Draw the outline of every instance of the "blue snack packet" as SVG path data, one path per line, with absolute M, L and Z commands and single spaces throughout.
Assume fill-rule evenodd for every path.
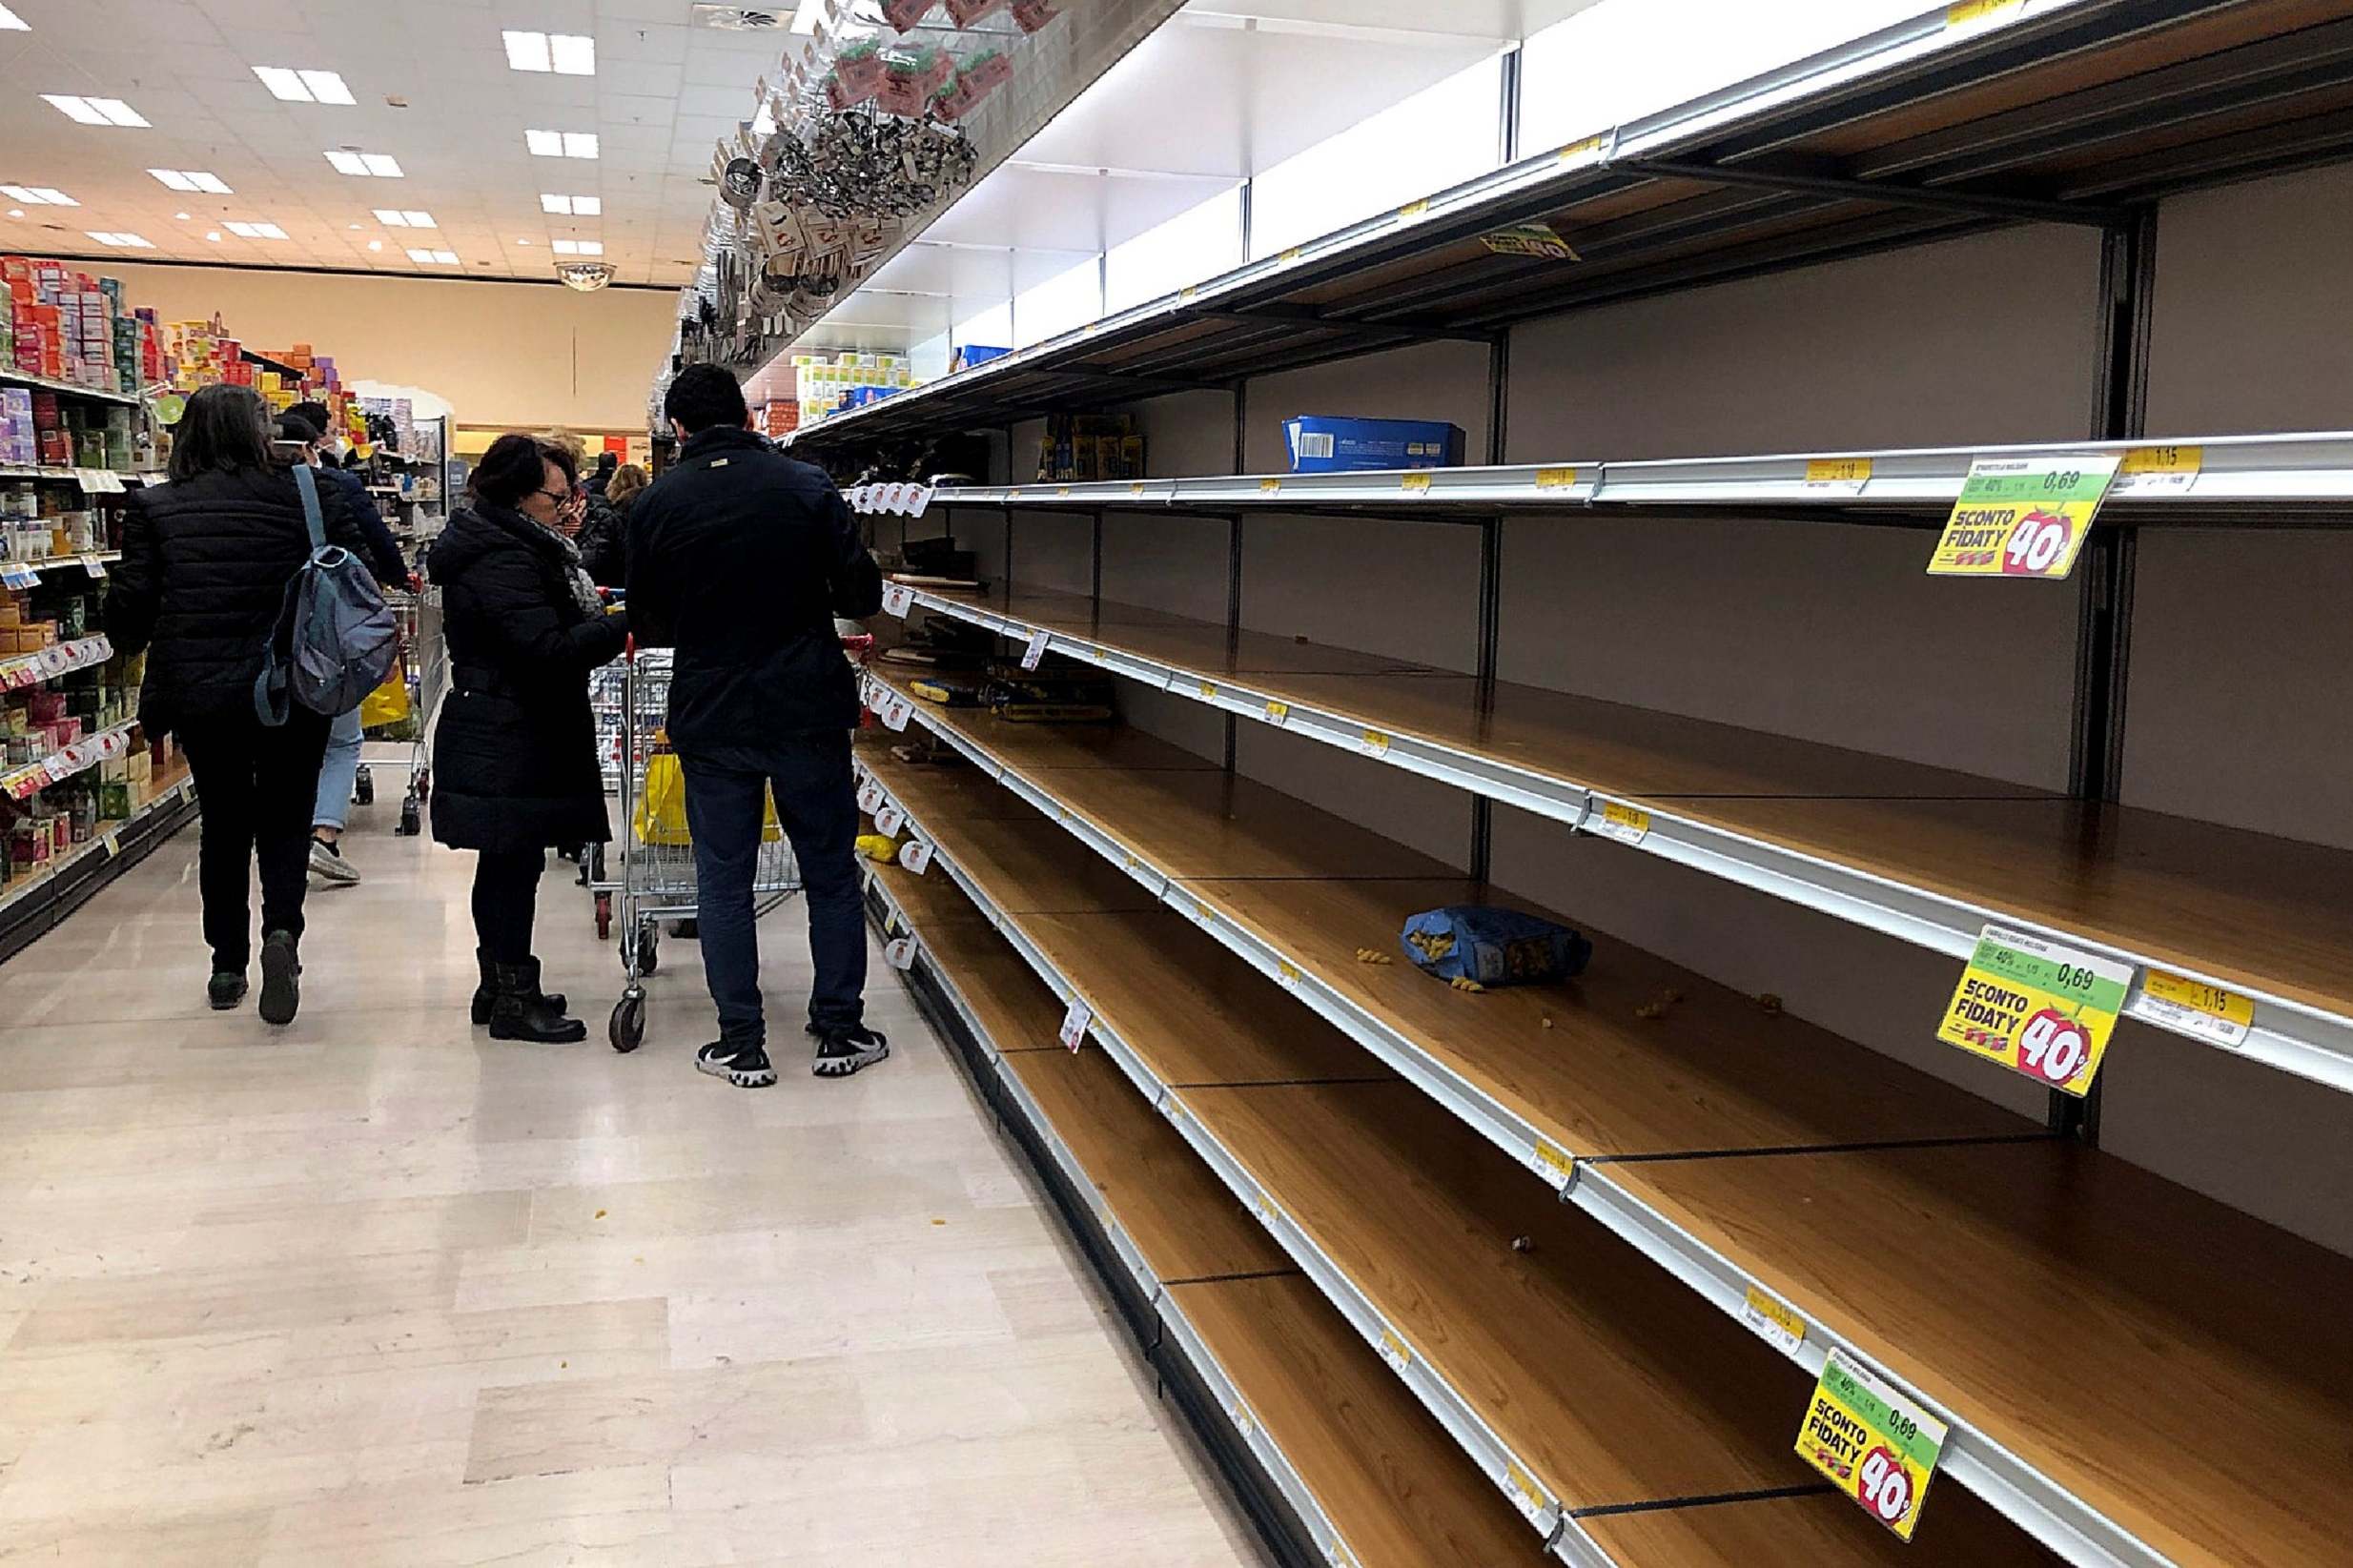
M 1400 941 L 1405 956 L 1425 973 L 1448 982 L 1466 980 L 1484 988 L 1559 982 L 1581 973 L 1591 956 L 1592 945 L 1577 931 L 1517 910 L 1477 906 L 1441 907 L 1409 917 Z

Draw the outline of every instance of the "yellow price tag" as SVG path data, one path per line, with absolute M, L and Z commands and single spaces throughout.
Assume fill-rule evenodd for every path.
M 1806 1321 L 1792 1310 L 1761 1289 L 1752 1285 L 1746 1290 L 1742 1317 L 1746 1323 L 1762 1337 L 1789 1354 L 1795 1354 L 1807 1336 Z
M 1937 1039 L 2009 1068 L 2042 1085 L 2080 1097 L 2090 1090 L 2134 975 L 2128 965 L 1990 924 L 1984 927 L 1937 1028 Z
M 1885 1382 L 1833 1350 L 1827 1360 L 1799 1433 L 1794 1451 L 1903 1540 L 1910 1541 L 1948 1434 L 1946 1424 L 1924 1412 Z
M 1260 493 L 1270 495 L 1279 493 L 1283 483 L 1279 478 L 1268 478 L 1260 480 L 1259 487 Z
M 1571 162 L 1583 156 L 1599 151 L 1604 143 L 1605 135 L 1595 134 L 1567 145 L 1559 150 L 1558 158 L 1561 162 Z
M 1536 478 L 1536 486 L 1539 491 L 1564 490 L 1571 488 L 1577 483 L 1578 470 L 1570 466 L 1540 468 Z
M 1279 258 L 1279 262 L 1284 264 L 1295 263 L 1303 257 L 1303 247 L 1292 247 L 1281 253 Z
M 1361 749 L 1367 754 L 1376 757 L 1385 757 L 1392 746 L 1392 738 L 1386 733 L 1368 728 L 1361 731 L 1360 743 Z
M 1286 724 L 1290 711 L 1289 703 L 1278 701 L 1269 701 L 1265 706 L 1265 715 L 1268 722 L 1278 726 Z
M 1586 825 L 1586 831 L 1628 845 L 1641 845 L 1652 827 L 1649 813 L 1637 807 L 1614 802 L 1605 802 L 1599 815 L 1589 816 Z
M 1198 697 L 1204 701 L 1213 701 L 1217 696 L 1218 687 L 1213 682 L 1205 680 L 1198 682 Z
M 1285 988 L 1295 990 L 1299 988 L 1301 979 L 1301 971 L 1295 966 L 1287 961 L 1279 961 L 1279 982 Z
M 1147 488 L 1144 482 L 1138 481 L 1131 484 L 1131 495 L 1141 496 Z
M 1187 286 L 1180 290 L 1178 297 L 1181 301 L 1189 301 L 1197 297 L 1199 291 L 1197 285 Z
M 1807 464 L 1806 482 L 1809 487 L 1837 487 L 1852 486 L 1858 489 L 1872 477 L 1872 460 L 1865 458 L 1811 459 Z
M 1394 1330 L 1384 1327 L 1381 1334 L 1380 1348 L 1382 1357 L 1395 1370 L 1402 1373 L 1411 1364 L 1414 1358 L 1409 1347 Z
M 1402 206 L 1399 210 L 1399 216 L 1403 219 L 1413 219 L 1426 214 L 1430 211 L 1431 203 L 1429 199 L 1424 198 Z
M 1215 911 L 1203 902 L 1195 901 L 1195 913 L 1199 924 L 1206 926 L 1214 924 L 1217 918 Z
M 1574 1157 L 1549 1140 L 1538 1139 L 1534 1146 L 1535 1153 L 1540 1163 L 1565 1181 L 1573 1178 L 1575 1174 Z
M 1073 490 L 1071 486 L 1065 485 L 1059 487 L 1057 491 L 1057 497 L 1067 497 L 1073 494 Z
M 2242 1044 L 2253 1027 L 2253 1003 L 2249 998 L 2210 984 L 2152 967 L 2146 972 L 2139 994 L 2136 996 L 2128 1011 L 2135 1017 L 2179 1033 L 2235 1047 Z
M 1946 28 L 1951 29 L 1989 22 L 2022 8 L 2025 0 L 1952 0 L 1946 10 Z
M 1406 474 L 1402 479 L 1402 487 L 1404 492 L 1410 494 L 1426 494 L 1432 487 L 1433 476 L 1425 471 Z
M 2134 448 L 2124 455 L 2112 493 L 2141 495 L 2188 492 L 2202 472 L 2202 447 L 2194 445 L 2162 445 Z
M 1515 1461 L 1507 1460 L 1504 1475 L 1505 1488 L 1522 1513 L 1532 1522 L 1537 1522 L 1553 1506 L 1550 1497 L 1524 1468 Z

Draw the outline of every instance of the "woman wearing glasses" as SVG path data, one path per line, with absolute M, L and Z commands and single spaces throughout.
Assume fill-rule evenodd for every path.
M 558 1045 L 584 1039 L 585 1025 L 563 1014 L 563 997 L 543 992 L 532 944 L 536 894 L 548 847 L 604 843 L 610 836 L 585 676 L 620 654 L 627 635 L 624 615 L 606 612 L 571 540 L 581 519 L 576 461 L 566 448 L 513 433 L 493 443 L 471 478 L 469 505 L 454 515 L 429 554 L 428 574 L 441 589 L 452 683 L 436 734 L 431 808 L 434 837 L 443 845 L 479 853 L 471 902 L 482 975 L 472 1014 L 495 1038 Z

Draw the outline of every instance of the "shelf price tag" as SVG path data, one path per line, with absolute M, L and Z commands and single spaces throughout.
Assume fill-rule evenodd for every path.
M 106 580 L 109 575 L 108 568 L 100 554 L 92 552 L 83 554 L 80 559 L 81 564 L 88 575 L 96 580 Z
M 870 780 L 860 790 L 857 800 L 859 809 L 870 818 L 878 813 L 885 803 L 885 796 L 879 784 Z
M 2119 495 L 2184 494 L 2193 487 L 2202 469 L 2202 447 L 2195 445 L 2161 445 L 2134 448 L 2124 455 L 2111 494 Z
M 1381 1330 L 1378 1348 L 1382 1358 L 1396 1373 L 1403 1374 L 1413 1361 L 1413 1354 L 1406 1343 L 1394 1330 L 1385 1327 Z
M 1426 471 L 1404 474 L 1402 482 L 1402 488 L 1406 494 L 1420 495 L 1426 494 L 1432 489 L 1433 476 Z
M 916 957 L 916 944 L 913 937 L 908 936 L 890 942 L 885 948 L 886 959 L 892 968 L 903 972 L 911 970 Z
M 1951 0 L 1947 7 L 1945 24 L 1948 30 L 1993 23 L 2022 7 L 2025 0 Z
M 1278 975 L 1279 984 L 1286 989 L 1296 992 L 1300 988 L 1302 975 L 1299 967 L 1286 960 L 1278 960 Z
M 1538 490 L 1543 492 L 1571 489 L 1577 484 L 1578 471 L 1574 466 L 1543 467 L 1538 470 L 1535 482 Z
M 1811 459 L 1808 460 L 1804 485 L 1809 495 L 1844 496 L 1859 496 L 1872 477 L 1873 466 L 1871 458 L 1852 458 Z
M 2132 1016 L 2179 1033 L 2232 1047 L 2242 1045 L 2252 1028 L 2253 1005 L 2251 999 L 2213 985 L 2151 967 L 2128 1010 Z
M 886 805 L 874 814 L 874 825 L 878 833 L 887 838 L 896 839 L 906 821 L 904 813 L 895 806 Z
M 883 598 L 883 610 L 891 616 L 903 618 L 909 614 L 912 606 L 913 589 L 906 584 L 892 584 L 886 587 Z
M 1744 1322 L 1762 1338 L 1789 1354 L 1794 1354 L 1806 1339 L 1807 1328 L 1805 1320 L 1792 1310 L 1758 1287 L 1750 1285 L 1746 1291 L 1742 1317 Z
M 905 732 L 912 719 L 913 709 L 911 702 L 903 696 L 894 696 L 887 701 L 880 716 L 885 726 L 894 732 Z
M 933 846 L 929 841 L 913 840 L 909 843 L 899 855 L 899 864 L 911 874 L 921 876 L 925 874 L 933 857 Z
M 1279 701 L 1268 701 L 1265 705 L 1265 718 L 1268 723 L 1278 727 L 1285 726 L 1290 714 L 1290 705 L 1286 703 Z
M 1368 728 L 1361 731 L 1360 747 L 1362 752 L 1373 757 L 1385 757 L 1391 748 L 1392 739 L 1387 733 Z
M 2120 462 L 2116 454 L 2080 454 L 1975 459 L 1927 569 L 1929 575 L 2039 578 L 2057 581 L 2070 576 Z
M 1646 810 L 1615 802 L 1605 802 L 1599 815 L 1588 815 L 1584 825 L 1587 832 L 1631 845 L 1638 845 L 1644 842 L 1651 828 L 1651 818 Z
M 1515 1461 L 1506 1460 L 1504 1481 L 1507 1494 L 1524 1517 L 1541 1528 L 1547 1527 L 1549 1515 L 1554 1503 L 1524 1467 Z
M 1058 1039 L 1074 1054 L 1080 1049 L 1093 1019 L 1091 1008 L 1082 999 L 1074 998 L 1069 1005 L 1058 1031 Z
M 1947 1425 L 1916 1408 L 1890 1386 L 1833 1349 L 1826 1364 L 1799 1433 L 1794 1451 L 1904 1541 L 1910 1541 L 1948 1435 Z
M 1048 649 L 1052 634 L 1046 629 L 1037 629 L 1029 636 L 1021 659 L 1021 667 L 1026 670 L 1036 670 Z
M 2089 1092 L 2133 978 L 2130 966 L 1990 925 L 1984 927 L 1937 1029 L 1937 1039 L 2007 1067 L 2036 1081 L 2078 1097 Z

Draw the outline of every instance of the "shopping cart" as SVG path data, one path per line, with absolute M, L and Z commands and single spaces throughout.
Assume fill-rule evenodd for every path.
M 670 798 L 670 784 L 684 785 L 665 733 L 672 660 L 667 651 L 637 649 L 632 644 L 620 663 L 618 701 L 611 706 L 619 726 L 613 750 L 618 798 L 619 877 L 608 883 L 598 877 L 589 884 L 598 900 L 600 936 L 617 933 L 626 985 L 609 1019 L 608 1040 L 616 1051 L 632 1052 L 643 1041 L 645 997 L 643 980 L 659 967 L 659 921 L 694 917 L 698 907 L 693 848 L 683 820 L 683 801 Z M 771 826 L 765 834 L 754 871 L 755 917 L 771 911 L 801 890 L 798 865 L 782 835 Z M 649 786 L 649 777 L 658 767 L 665 776 L 660 800 Z
M 442 628 L 441 592 L 438 586 L 423 584 L 411 591 L 393 590 L 384 596 L 399 622 L 406 672 L 412 695 L 411 716 L 405 723 L 414 725 L 409 777 L 396 833 L 400 836 L 419 836 L 431 791 L 430 754 L 434 725 L 448 687 L 449 662 Z M 373 777 L 363 765 L 359 780 L 364 799 L 373 799 Z

